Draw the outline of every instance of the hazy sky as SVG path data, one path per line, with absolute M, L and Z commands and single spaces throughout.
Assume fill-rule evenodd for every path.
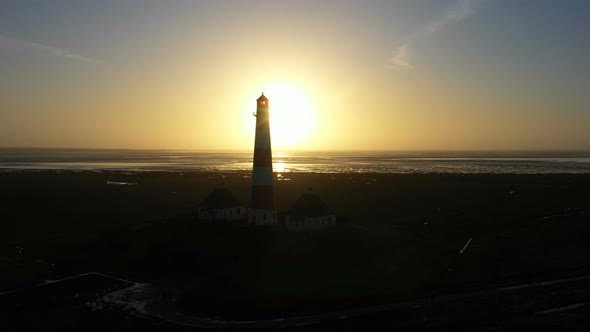
M 265 89 L 272 105 L 297 105 L 291 108 L 273 109 L 278 120 L 286 109 L 292 119 L 276 124 L 275 149 L 376 149 L 381 150 L 438 149 L 590 149 L 590 1 L 544 0 L 262 1 L 0 0 L 0 146 L 202 149 L 252 149 L 255 100 Z M 307 102 L 276 100 L 270 92 L 278 86 L 291 86 Z M 297 142 L 287 140 L 301 127 L 304 133 Z

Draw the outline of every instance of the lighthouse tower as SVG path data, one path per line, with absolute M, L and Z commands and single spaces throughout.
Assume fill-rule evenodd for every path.
M 272 158 L 269 117 L 269 100 L 263 93 L 257 100 L 257 109 L 254 115 L 256 119 L 255 144 L 253 162 L 252 187 L 252 203 L 249 215 L 248 222 L 255 225 L 262 225 L 275 224 L 277 221 L 277 214 L 275 208 L 273 181 Z

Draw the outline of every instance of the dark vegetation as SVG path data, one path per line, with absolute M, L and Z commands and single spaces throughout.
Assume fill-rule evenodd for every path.
M 43 279 L 54 279 L 73 274 L 96 271 L 137 281 L 178 280 L 180 307 L 189 312 L 202 312 L 236 318 L 274 317 L 279 314 L 301 314 L 423 297 L 429 297 L 466 290 L 530 282 L 590 273 L 590 175 L 479 175 L 307 174 L 283 174 L 289 181 L 276 181 L 278 209 L 287 210 L 310 185 L 333 210 L 348 221 L 347 225 L 316 233 L 289 233 L 279 228 L 254 228 L 236 224 L 212 224 L 193 221 L 191 216 L 199 202 L 223 180 L 217 173 L 113 172 L 0 172 L 0 199 L 4 216 L 0 226 L 0 291 L 34 284 Z M 225 173 L 226 186 L 246 205 L 249 199 L 249 173 Z M 138 183 L 134 185 L 111 185 L 107 181 Z M 462 255 L 458 253 L 471 237 L 471 243 Z

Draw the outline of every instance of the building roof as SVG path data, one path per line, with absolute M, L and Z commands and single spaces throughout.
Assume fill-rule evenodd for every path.
M 221 209 L 235 207 L 240 206 L 238 199 L 234 195 L 234 194 L 224 187 L 221 187 L 214 190 L 205 198 L 201 204 L 201 207 L 208 209 Z
M 268 99 L 264 94 L 263 92 L 261 95 L 257 100 L 258 101 L 268 101 Z
M 295 218 L 316 217 L 331 215 L 335 214 L 320 198 L 319 196 L 311 193 L 305 193 L 297 199 L 292 209 L 287 213 Z

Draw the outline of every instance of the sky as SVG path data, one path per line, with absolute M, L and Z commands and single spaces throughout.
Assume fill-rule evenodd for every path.
M 590 2 L 585 0 L 478 0 L 332 1 L 44 0 L 0 0 L 0 147 L 44 147 L 219 150 L 250 150 L 253 146 L 256 99 L 263 90 L 270 100 L 273 149 L 292 150 L 590 150 Z

